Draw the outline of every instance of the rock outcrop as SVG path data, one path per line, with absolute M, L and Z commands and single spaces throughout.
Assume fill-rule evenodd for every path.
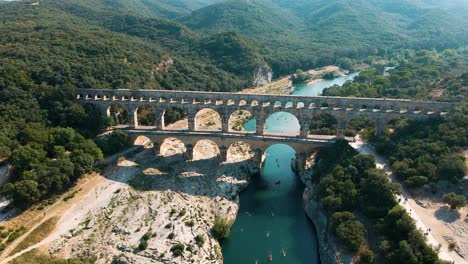
M 257 67 L 254 73 L 253 85 L 258 87 L 259 86 L 267 85 L 267 84 L 271 83 L 273 74 L 272 70 L 268 65 L 264 64 Z

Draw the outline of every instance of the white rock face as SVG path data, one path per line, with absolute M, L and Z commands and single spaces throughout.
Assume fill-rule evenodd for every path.
M 184 162 L 173 162 L 166 164 L 160 160 L 138 164 L 138 162 L 147 158 L 146 154 L 134 162 L 126 161 L 119 162 L 119 169 L 108 179 L 98 186 L 64 215 L 59 224 L 59 235 L 47 248 L 52 257 L 64 258 L 95 255 L 98 263 L 114 263 L 118 264 L 135 263 L 206 263 L 219 264 L 223 262 L 219 243 L 212 236 L 210 231 L 216 217 L 226 218 L 229 222 L 234 222 L 239 208 L 239 194 L 248 184 L 249 175 L 256 170 L 256 166 L 250 159 L 248 152 L 229 162 L 221 163 L 215 160 L 204 160 Z M 183 245 L 184 249 L 181 255 L 174 254 L 173 245 Z
M 271 83 L 272 79 L 273 73 L 271 69 L 268 65 L 264 64 L 257 67 L 256 71 L 255 69 L 253 85 L 256 86 L 262 86 Z

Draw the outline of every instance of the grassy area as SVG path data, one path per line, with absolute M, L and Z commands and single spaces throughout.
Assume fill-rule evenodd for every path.
M 12 264 L 39 264 L 37 263 L 46 264 L 90 264 L 95 263 L 95 257 L 87 258 L 77 258 L 65 260 L 66 259 L 52 259 L 48 256 L 42 255 L 36 249 L 22 255 L 15 259 L 10 262 Z
M 40 225 L 31 232 L 27 237 L 23 239 L 11 253 L 11 255 L 12 255 L 33 245 L 41 241 L 49 235 L 55 227 L 55 226 L 59 219 L 59 217 L 52 217 L 47 220 Z M 43 263 L 41 262 L 36 262 L 39 263 Z

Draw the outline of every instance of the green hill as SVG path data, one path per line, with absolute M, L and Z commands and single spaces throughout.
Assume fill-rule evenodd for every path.
M 205 90 L 237 90 L 250 84 L 255 67 L 264 62 L 255 52 L 254 43 L 237 36 L 228 39 L 232 45 L 241 47 L 245 56 L 231 56 L 229 61 L 220 62 L 219 58 L 213 56 L 214 49 L 205 44 L 215 36 L 202 36 L 177 23 L 162 19 L 152 19 L 115 12 L 111 9 L 88 8 L 87 6 L 73 2 L 60 2 L 49 1 L 37 6 L 21 3 L 1 4 L 0 31 L 0 63 L 7 68 L 22 70 L 32 83 L 51 85 L 70 85 L 78 87 L 180 89 Z M 162 70 L 157 66 L 167 57 L 174 59 L 173 65 Z M 236 65 L 242 70 L 237 69 L 231 72 L 232 67 L 227 64 Z M 223 52 L 222 49 L 215 52 Z
M 264 46 L 262 52 L 277 73 L 286 73 L 300 67 L 305 68 L 332 63 L 342 56 L 353 57 L 372 55 L 379 50 L 402 48 L 437 48 L 441 49 L 460 46 L 468 41 L 466 27 L 468 21 L 465 15 L 454 13 L 447 8 L 417 0 L 357 0 L 353 1 L 341 0 L 243 0 L 239 1 L 226 1 L 197 10 L 178 20 L 194 30 L 205 33 L 235 31 L 254 39 Z

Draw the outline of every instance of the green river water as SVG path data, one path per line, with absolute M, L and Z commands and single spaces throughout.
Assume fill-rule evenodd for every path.
M 272 263 L 291 264 L 315 264 L 320 263 L 318 251 L 317 235 L 314 225 L 304 212 L 302 196 L 305 187 L 291 169 L 291 160 L 295 155 L 295 151 L 287 145 L 277 144 L 267 149 L 266 158 L 261 171 L 261 175 L 253 177 L 247 189 L 240 194 L 240 209 L 235 222 L 231 229 L 231 236 L 221 244 L 225 264 L 232 264 L 269 263 L 268 254 L 272 255 L 273 259 Z M 295 117 L 285 112 L 280 112 L 268 117 L 265 127 L 266 132 L 296 133 L 299 129 L 299 123 Z M 312 85 L 299 85 L 293 94 L 304 95 L 319 95 L 323 89 L 335 85 L 341 85 L 348 80 L 352 80 L 356 74 L 353 74 L 328 81 L 319 82 Z M 255 118 L 245 124 L 244 128 L 249 131 L 255 131 Z M 283 256 L 282 250 L 286 251 L 286 256 Z

